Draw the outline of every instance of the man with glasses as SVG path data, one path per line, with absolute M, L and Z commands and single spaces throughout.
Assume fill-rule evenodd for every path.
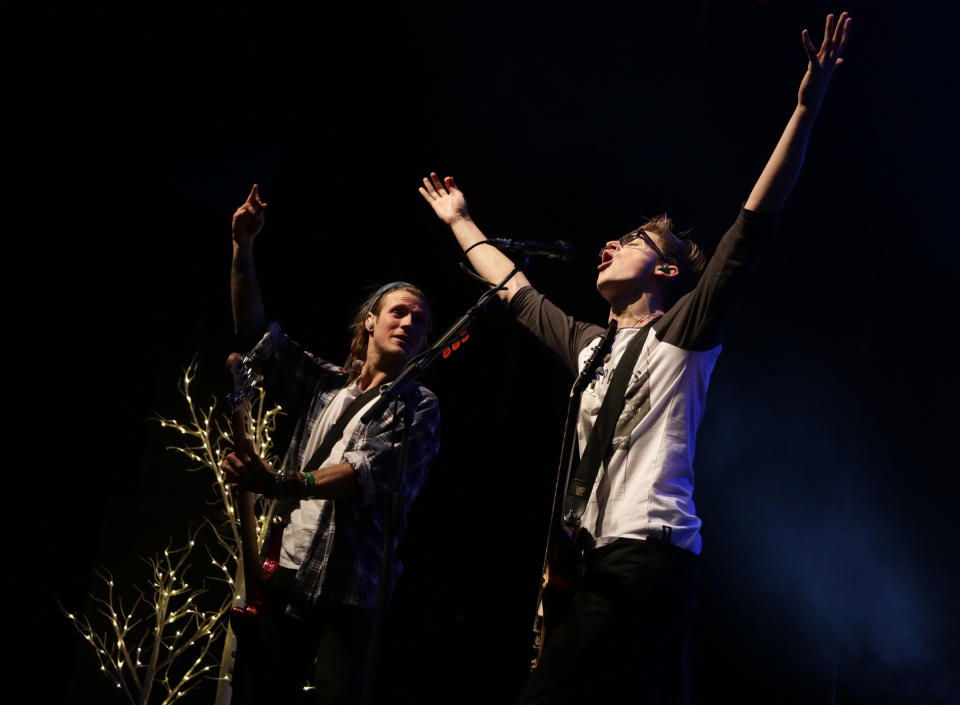
M 587 488 L 589 498 L 578 522 L 590 541 L 578 568 L 571 613 L 547 638 L 541 660 L 521 698 L 522 703 L 597 702 L 628 691 L 636 702 L 686 701 L 683 649 L 685 618 L 692 607 L 701 542 L 700 525 L 692 499 L 695 432 L 703 414 L 709 378 L 721 348 L 722 333 L 774 227 L 776 219 L 799 174 L 811 130 L 832 74 L 840 64 L 852 20 L 845 14 L 827 16 L 824 42 L 817 51 L 805 29 L 801 38 L 809 61 L 794 113 L 733 226 L 725 233 L 708 265 L 696 244 L 675 236 L 670 220 L 662 215 L 619 238 L 608 241 L 601 252 L 596 287 L 610 307 L 609 320 L 619 323 L 616 339 L 597 379 L 581 395 L 577 432 L 580 454 L 589 455 L 591 433 L 611 382 L 627 371 L 626 387 L 610 440 L 601 450 L 602 465 Z M 530 286 L 522 272 L 513 277 L 499 294 L 512 313 L 577 374 L 591 357 L 604 328 L 570 318 Z M 513 269 L 513 263 L 494 247 L 474 247 L 487 240 L 468 213 L 466 199 L 453 180 L 431 173 L 419 190 L 441 220 L 449 226 L 477 272 L 488 281 L 499 282 Z M 621 370 L 619 364 L 636 338 L 633 368 Z

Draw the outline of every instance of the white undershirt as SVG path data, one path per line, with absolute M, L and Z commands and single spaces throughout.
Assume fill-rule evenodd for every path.
M 280 565 L 287 568 L 298 569 L 302 560 L 311 546 L 323 505 L 329 500 L 319 499 L 306 499 L 300 501 L 299 506 L 291 512 L 288 525 L 284 528 L 280 558 Z M 326 434 L 352 402 L 362 394 L 360 387 L 356 383 L 338 392 L 324 410 L 312 429 L 303 457 L 304 466 L 310 460 Z M 320 463 L 320 468 L 336 464 L 345 451 L 350 434 L 349 426 L 359 419 L 359 413 L 356 418 L 351 420 L 341 437 L 333 446 L 328 456 Z

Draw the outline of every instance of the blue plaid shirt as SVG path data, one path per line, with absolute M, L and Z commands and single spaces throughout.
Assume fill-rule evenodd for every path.
M 303 604 L 293 604 L 294 612 L 307 612 L 321 602 L 354 605 L 372 611 L 375 605 L 383 542 L 382 530 L 388 501 L 396 476 L 403 431 L 404 402 L 392 403 L 379 419 L 356 425 L 338 462 L 352 465 L 359 487 L 359 495 L 351 500 L 304 500 L 321 503 L 320 516 L 311 545 L 301 560 L 296 581 Z M 274 323 L 252 352 L 254 366 L 264 377 L 264 387 L 268 395 L 298 419 L 284 462 L 285 470 L 300 469 L 310 459 L 303 456 L 314 426 L 333 397 L 349 382 L 346 370 L 313 356 L 289 338 Z M 399 505 L 395 531 L 391 585 L 395 585 L 402 569 L 395 548 L 406 527 L 407 515 L 426 478 L 427 472 L 439 450 L 439 405 L 434 393 L 419 385 L 420 398 L 415 407 L 404 474 L 399 483 Z

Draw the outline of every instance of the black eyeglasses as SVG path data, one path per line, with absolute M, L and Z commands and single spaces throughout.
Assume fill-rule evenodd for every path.
M 637 239 L 642 239 L 649 247 L 655 251 L 662 260 L 667 260 L 666 256 L 660 248 L 655 243 L 651 237 L 643 229 L 638 229 L 637 231 L 621 236 L 618 240 L 622 248 L 625 247 L 630 243 Z M 601 257 L 603 251 L 608 248 L 605 247 L 600 250 Z

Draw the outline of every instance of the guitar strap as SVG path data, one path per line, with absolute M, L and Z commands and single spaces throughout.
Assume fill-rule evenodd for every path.
M 323 461 L 328 457 L 336 442 L 340 440 L 348 423 L 366 404 L 379 394 L 380 386 L 370 388 L 355 399 L 351 403 L 325 435 L 322 441 L 303 468 L 304 473 L 318 469 Z
M 639 331 L 629 343 L 615 369 L 582 457 L 568 485 L 561 515 L 563 524 L 569 529 L 577 528 L 584 512 L 602 462 L 607 453 L 612 436 L 625 402 L 625 392 L 642 348 L 655 320 L 651 321 Z

